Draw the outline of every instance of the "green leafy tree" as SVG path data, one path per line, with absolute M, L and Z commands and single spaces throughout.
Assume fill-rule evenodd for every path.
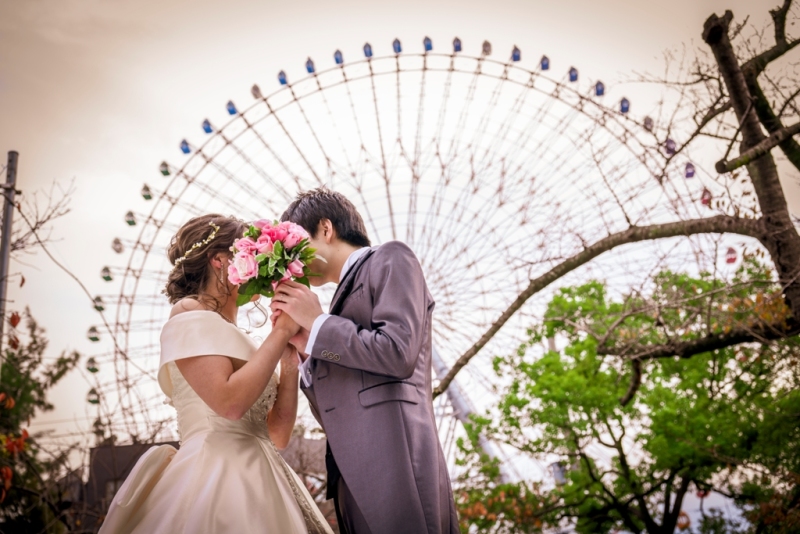
M 28 435 L 26 428 L 33 416 L 53 409 L 53 405 L 47 400 L 47 392 L 75 366 L 80 358 L 78 352 L 64 353 L 54 360 L 45 363 L 44 356 L 48 346 L 44 331 L 26 309 L 23 318 L 15 313 L 10 315 L 8 321 L 13 330 L 9 334 L 0 380 L 0 476 L 2 483 L 0 490 L 0 532 L 63 532 L 66 525 L 60 521 L 67 503 L 63 503 L 56 483 L 64 468 L 70 448 L 62 448 L 54 456 L 46 453 L 36 439 Z M 24 319 L 24 334 L 16 330 L 17 325 Z
M 784 321 L 789 313 L 773 280 L 775 275 L 749 255 L 732 280 L 723 282 L 706 273 L 695 276 L 667 271 L 656 275 L 650 295 L 636 292 L 617 300 L 609 297 L 605 284 L 596 281 L 560 290 L 549 304 L 544 322 L 529 331 L 529 340 L 514 354 L 494 359 L 495 371 L 508 385 L 497 406 L 487 417 L 476 418 L 468 439 L 460 442 L 471 480 L 461 481 L 472 490 L 463 492 L 459 501 L 466 527 L 473 523 L 484 530 L 533 532 L 542 526 L 574 523 L 579 532 L 609 532 L 620 529 L 633 532 L 666 533 L 689 528 L 682 506 L 687 493 L 715 491 L 735 499 L 756 532 L 797 532 L 800 528 L 798 477 L 800 470 L 800 338 L 793 336 L 770 342 L 751 342 L 681 357 L 670 351 L 642 354 L 642 347 L 675 346 L 745 328 L 752 330 Z M 480 432 L 535 458 L 558 457 L 566 478 L 550 493 L 528 484 L 517 485 L 517 493 L 526 496 L 519 501 L 533 512 L 519 527 L 520 516 L 493 511 L 486 503 L 510 489 L 498 483 L 493 464 L 479 452 L 477 437 Z M 700 532 L 715 532 L 726 519 L 712 513 L 704 519 Z M 564 349 L 541 351 L 544 340 L 556 338 Z M 735 523 L 727 522 L 723 531 L 736 532 Z

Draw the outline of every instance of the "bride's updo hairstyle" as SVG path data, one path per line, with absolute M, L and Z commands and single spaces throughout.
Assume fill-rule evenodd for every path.
M 174 304 L 184 298 L 190 297 L 197 298 L 208 283 L 218 278 L 209 262 L 212 257 L 221 252 L 232 257 L 231 248 L 235 240 L 241 238 L 247 227 L 246 223 L 237 219 L 216 214 L 210 214 L 193 218 L 183 225 L 171 240 L 168 252 L 168 257 L 173 268 L 168 277 L 166 286 L 163 291 L 167 296 L 170 304 Z M 227 272 L 222 275 L 227 278 Z

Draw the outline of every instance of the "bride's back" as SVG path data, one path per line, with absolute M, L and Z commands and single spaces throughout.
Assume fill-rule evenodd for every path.
M 255 343 L 244 333 L 213 311 L 197 309 L 174 314 L 166 323 L 161 334 L 161 361 L 158 378 L 161 388 L 177 412 L 179 433 L 182 443 L 195 435 L 211 431 L 229 431 L 242 432 L 263 437 L 267 436 L 266 418 L 277 396 L 278 377 L 276 372 L 254 405 L 238 420 L 227 419 L 214 412 L 200 397 L 182 375 L 175 361 L 180 359 L 201 356 L 226 356 L 242 365 L 248 361 L 256 349 Z

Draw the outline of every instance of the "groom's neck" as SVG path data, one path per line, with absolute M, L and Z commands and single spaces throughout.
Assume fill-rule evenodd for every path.
M 362 247 L 355 246 L 345 242 L 337 240 L 332 246 L 333 249 L 329 259 L 330 272 L 328 274 L 327 281 L 337 284 L 340 282 L 339 278 L 344 265 L 351 254 Z

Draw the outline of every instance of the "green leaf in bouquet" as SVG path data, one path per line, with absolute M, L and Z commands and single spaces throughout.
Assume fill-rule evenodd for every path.
M 299 278 L 295 278 L 295 281 L 306 286 L 310 288 L 310 282 L 307 276 L 304 276 Z
M 297 253 L 303 250 L 303 249 L 308 243 L 308 239 L 304 238 L 293 247 L 292 250 L 293 252 Z
M 268 256 L 265 254 L 259 254 L 255 256 L 255 258 L 256 262 L 260 264 L 264 262 L 267 258 Z
M 283 246 L 281 242 L 277 240 L 274 244 L 273 249 L 273 257 L 280 258 L 283 256 Z
M 251 225 L 245 232 L 243 237 L 250 237 L 255 240 L 261 235 L 261 230 L 256 227 Z
M 238 294 L 237 297 L 236 302 L 237 306 L 241 306 L 248 303 L 252 297 L 252 294 Z
M 259 271 L 258 273 L 259 277 L 266 277 L 267 275 L 268 267 L 267 265 L 263 265 L 259 267 Z
M 256 281 L 255 279 L 250 279 L 239 286 L 238 291 L 239 294 L 252 295 Z
M 277 272 L 280 273 L 281 277 L 285 276 L 286 268 L 284 265 L 278 265 L 276 268 Z

